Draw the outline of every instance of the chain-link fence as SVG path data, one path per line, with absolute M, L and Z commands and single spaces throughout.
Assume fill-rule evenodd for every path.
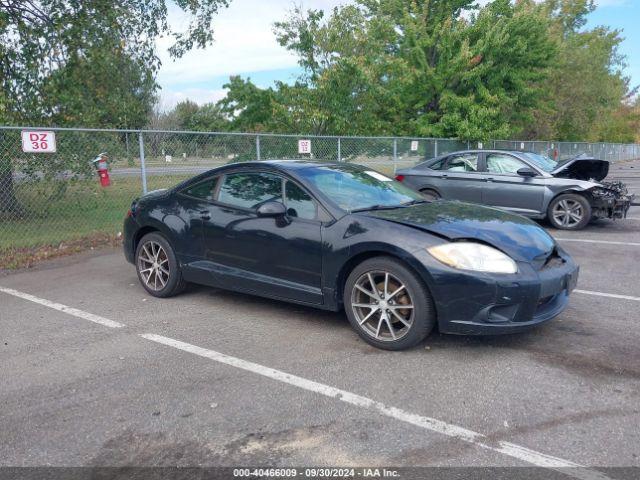
M 52 129 L 0 127 L 0 269 L 3 253 L 40 246 L 58 246 L 99 234 L 116 235 L 121 228 L 123 217 L 132 199 L 147 191 L 169 187 L 196 174 L 227 163 L 251 160 L 286 159 L 309 159 L 364 164 L 389 175 L 426 159 L 457 150 L 473 148 L 489 148 L 540 152 L 560 160 L 583 153 L 614 162 L 640 158 L 640 145 L 602 144 L 529 141 L 491 141 L 482 143 L 445 139 L 375 137 L 323 137 L 288 135 L 159 131 L 72 129 Z M 93 160 L 103 151 L 107 155 L 109 185 L 102 186 Z

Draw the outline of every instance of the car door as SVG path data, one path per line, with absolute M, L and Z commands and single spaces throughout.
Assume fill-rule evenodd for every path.
M 213 176 L 188 185 L 179 192 L 179 199 L 173 207 L 175 211 L 167 210 L 164 220 L 177 235 L 173 246 L 181 261 L 187 265 L 187 276 L 189 272 L 188 265 L 203 258 L 203 213 L 208 214 L 210 208 L 214 202 L 214 198 L 216 194 L 219 177 Z
M 483 189 L 483 204 L 508 209 L 521 214 L 532 215 L 540 213 L 543 207 L 545 181 L 542 176 L 530 177 L 521 176 L 517 172 L 520 168 L 531 167 L 527 163 L 511 154 L 507 153 L 487 152 L 485 156 L 484 167 L 486 171 L 486 184 Z
M 232 288 L 315 304 L 322 304 L 321 283 L 321 223 L 317 215 L 317 205 L 304 190 L 296 194 L 282 176 L 270 172 L 241 171 L 224 175 L 220 182 L 216 204 L 212 205 L 203 225 L 204 257 L 215 276 L 227 286 L 232 282 Z M 257 216 L 256 210 L 263 203 L 268 201 L 283 201 L 288 207 L 288 216 L 279 218 Z
M 483 174 L 478 171 L 478 163 L 479 155 L 475 152 L 468 152 L 466 153 L 454 154 L 448 157 L 440 173 L 440 193 L 444 199 L 459 200 L 468 202 L 479 203 L 482 201 L 482 189 L 484 181 Z

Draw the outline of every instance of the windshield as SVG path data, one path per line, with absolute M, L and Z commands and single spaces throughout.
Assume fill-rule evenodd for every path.
M 348 211 L 371 208 L 379 208 L 399 206 L 424 199 L 421 195 L 400 183 L 377 172 L 360 166 L 350 165 L 330 165 L 325 167 L 311 167 L 302 169 L 297 172 L 341 208 Z
M 558 163 L 552 159 L 544 155 L 539 154 L 531 152 L 524 152 L 520 154 L 528 160 L 544 171 L 549 172 L 553 170 L 557 167 Z

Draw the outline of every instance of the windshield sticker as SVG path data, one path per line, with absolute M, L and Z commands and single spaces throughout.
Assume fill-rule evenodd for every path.
M 373 171 L 365 171 L 365 173 L 374 178 L 380 181 L 389 182 L 393 180 L 377 172 Z

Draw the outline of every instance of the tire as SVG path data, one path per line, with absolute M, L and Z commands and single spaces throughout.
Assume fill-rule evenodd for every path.
M 414 346 L 423 340 L 431 331 L 435 325 L 436 319 L 435 309 L 431 295 L 421 279 L 401 262 L 391 257 L 374 257 L 363 262 L 355 267 L 346 280 L 343 299 L 346 314 L 351 325 L 366 342 L 378 348 L 389 350 L 402 350 Z M 379 292 L 385 292 L 385 278 L 387 283 L 386 292 L 383 299 Z M 371 278 L 376 286 L 375 293 L 371 288 Z M 410 305 L 414 308 L 402 308 Z
M 421 189 L 420 192 L 426 200 L 433 201 L 441 199 L 441 195 L 436 191 L 432 189 L 426 188 L 425 189 Z
M 592 209 L 587 198 L 578 194 L 567 193 L 559 195 L 550 202 L 547 212 L 547 218 L 553 227 L 562 230 L 579 230 L 585 227 L 591 219 L 592 215 Z
M 166 298 L 177 294 L 184 290 L 186 283 L 183 278 L 181 270 L 173 249 L 167 239 L 160 232 L 153 232 L 143 236 L 139 242 L 136 249 L 135 263 L 139 281 L 148 293 L 155 297 Z

